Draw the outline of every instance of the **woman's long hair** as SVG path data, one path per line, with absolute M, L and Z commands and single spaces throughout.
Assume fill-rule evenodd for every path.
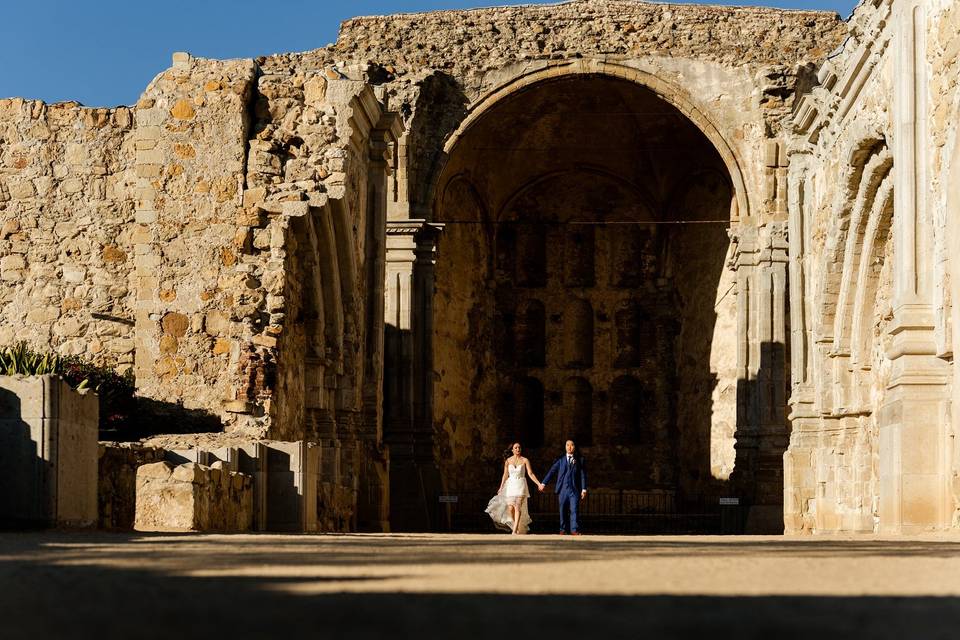
M 512 450 L 515 445 L 520 445 L 522 450 L 522 445 L 518 442 L 512 442 L 505 450 L 503 456 L 504 460 L 509 459 L 513 454 Z

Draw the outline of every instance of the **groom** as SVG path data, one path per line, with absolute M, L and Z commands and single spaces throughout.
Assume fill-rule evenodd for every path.
M 579 503 L 586 495 L 587 480 L 584 461 L 580 456 L 576 455 L 575 443 L 571 440 L 567 440 L 565 444 L 566 455 L 562 456 L 556 460 L 544 478 L 539 488 L 541 493 L 556 475 L 557 480 L 555 490 L 559 497 L 560 519 L 560 534 L 580 535 L 579 530 L 578 513 Z

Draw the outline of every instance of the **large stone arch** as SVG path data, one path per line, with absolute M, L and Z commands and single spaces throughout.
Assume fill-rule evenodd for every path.
M 723 160 L 731 180 L 735 197 L 731 204 L 730 219 L 749 219 L 751 214 L 748 193 L 740 162 L 729 141 L 690 95 L 680 87 L 651 72 L 602 60 L 582 58 L 557 62 L 536 70 L 522 72 L 485 93 L 467 106 L 460 124 L 445 140 L 442 153 L 432 172 L 425 179 L 424 192 L 424 203 L 433 202 L 438 180 L 443 173 L 450 154 L 459 141 L 484 114 L 510 96 L 537 84 L 574 76 L 595 75 L 624 79 L 649 89 L 678 110 L 690 120 L 712 144 Z
M 755 219 L 730 220 L 741 208 L 730 202 L 747 195 L 729 173 L 729 161 L 702 128 L 717 132 L 688 101 L 682 111 L 670 100 L 620 66 L 568 64 L 524 75 L 474 104 L 448 139 L 427 207 L 432 224 L 445 225 L 432 267 L 435 287 L 421 295 L 432 298 L 432 364 L 424 372 L 433 388 L 432 420 L 446 490 L 457 492 L 475 483 L 504 448 L 519 383 L 535 377 L 542 384 L 546 445 L 576 434 L 591 443 L 597 487 L 613 490 L 624 487 L 689 495 L 728 491 L 729 475 L 713 472 L 712 440 L 724 439 L 733 450 L 738 382 L 734 367 L 717 372 L 716 359 L 735 359 L 736 300 L 722 295 L 734 286 L 729 229 L 734 223 L 754 225 Z M 645 390 L 645 421 L 644 438 L 625 437 L 608 410 L 625 375 Z M 575 434 L 567 433 L 571 377 L 581 390 L 591 388 L 591 434 L 582 415 Z M 638 308 L 631 318 L 620 318 L 619 305 L 632 301 Z M 527 453 L 536 465 L 551 454 L 534 446 Z M 713 429 L 717 405 L 724 405 L 724 429 Z M 717 339 L 718 304 L 725 319 Z M 570 332 L 577 333 L 578 350 L 570 349 Z M 567 263 L 591 263 L 568 273 Z M 665 92 L 663 83 L 647 80 Z

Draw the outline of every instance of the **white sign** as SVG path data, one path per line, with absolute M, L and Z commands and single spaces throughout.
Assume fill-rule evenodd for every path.
M 454 495 L 439 495 L 439 503 L 458 503 L 458 496 Z
M 739 505 L 739 497 L 719 497 L 719 505 Z

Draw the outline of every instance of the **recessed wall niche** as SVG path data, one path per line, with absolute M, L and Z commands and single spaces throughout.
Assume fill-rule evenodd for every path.
M 626 444 L 652 444 L 653 435 L 645 426 L 644 415 L 654 413 L 650 404 L 650 399 L 644 392 L 642 384 L 633 376 L 626 375 L 616 378 L 611 385 L 609 395 L 610 411 L 609 436 L 614 442 Z
M 638 367 L 642 364 L 644 349 L 654 349 L 653 338 L 651 332 L 650 321 L 639 301 L 631 299 L 619 303 L 614 314 L 615 334 L 615 357 L 614 366 L 618 368 Z
M 517 436 L 523 446 L 530 448 L 538 448 L 543 444 L 544 436 L 544 386 L 538 379 L 531 377 L 524 377 L 517 382 L 515 394 L 516 402 L 516 411 L 515 416 Z
M 580 298 L 573 298 L 568 301 L 563 313 L 563 359 L 565 367 L 576 368 L 587 368 L 593 366 L 594 327 L 593 308 L 588 300 Z
M 591 385 L 584 377 L 570 377 L 564 384 L 562 396 L 563 408 L 563 439 L 572 439 L 580 446 L 591 446 L 593 442 L 593 389 Z
M 536 299 L 525 299 L 518 305 L 515 326 L 515 352 L 516 362 L 519 366 L 530 367 L 541 367 L 545 365 L 545 315 L 545 308 L 543 303 Z
M 501 281 L 511 281 L 515 278 L 517 241 L 515 227 L 511 224 L 501 224 L 497 226 L 495 240 L 495 277 Z
M 546 225 L 535 223 L 518 224 L 516 232 L 516 276 L 515 281 L 518 286 L 533 288 L 544 287 L 547 282 L 547 270 L 546 245 L 548 229 Z
M 567 225 L 564 230 L 563 273 L 563 282 L 566 287 L 592 287 L 595 283 L 595 227 L 588 224 L 579 224 L 575 222 Z

